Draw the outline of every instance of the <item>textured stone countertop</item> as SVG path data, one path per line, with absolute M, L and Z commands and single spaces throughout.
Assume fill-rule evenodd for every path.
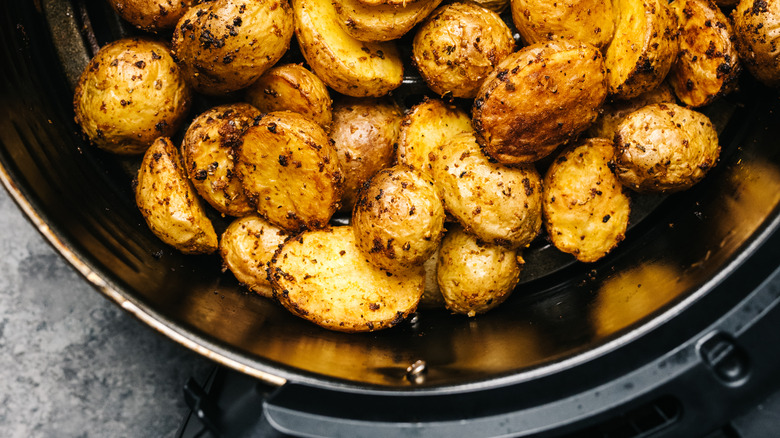
M 174 436 L 187 410 L 183 400 L 182 386 L 190 376 L 202 380 L 213 367 L 212 363 L 157 333 L 118 307 L 90 286 L 44 239 L 24 216 L 6 191 L 0 187 L 0 334 L 0 435 L 7 437 L 164 437 Z

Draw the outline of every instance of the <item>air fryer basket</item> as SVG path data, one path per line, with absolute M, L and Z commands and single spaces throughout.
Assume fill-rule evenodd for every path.
M 696 337 L 718 324 L 730 343 L 776 305 L 777 286 L 761 287 L 779 263 L 780 135 L 777 94 L 744 75 L 738 91 L 707 110 L 720 131 L 723 153 L 719 165 L 694 189 L 670 196 L 636 196 L 628 237 L 612 254 L 596 264 L 575 263 L 540 239 L 524 254 L 528 266 L 511 300 L 490 313 L 471 319 L 436 310 L 422 311 L 398 327 L 383 332 L 349 335 L 326 331 L 291 315 L 279 305 L 245 292 L 228 272 L 223 274 L 218 256 L 184 256 L 165 246 L 147 228 L 133 201 L 130 178 L 139 159 L 120 159 L 90 146 L 81 138 L 70 107 L 74 80 L 99 45 L 128 31 L 102 0 L 5 2 L 1 7 L 3 60 L 0 64 L 0 177 L 17 202 L 48 240 L 103 294 L 162 333 L 211 359 L 274 384 L 315 390 L 333 389 L 354 395 L 413 395 L 421 404 L 425 397 L 459 393 L 493 394 L 474 398 L 472 416 L 479 416 L 494 397 L 511 399 L 513 408 L 525 409 L 626 376 L 642 365 L 675 352 L 700 352 L 696 365 L 707 359 L 701 348 L 707 339 Z M 761 365 L 739 373 L 728 385 L 735 386 L 760 373 Z M 663 373 L 694 360 L 687 356 L 665 362 Z M 626 382 L 625 392 L 635 392 L 637 380 Z M 427 417 L 444 419 L 442 406 Z M 417 361 L 419 374 L 410 376 L 409 367 Z M 743 312 L 738 320 L 729 312 L 736 307 Z M 210 102 L 199 102 L 194 115 Z M 523 386 L 509 397 L 508 389 Z M 611 406 L 606 400 L 597 411 Z M 749 355 L 744 345 L 736 350 Z

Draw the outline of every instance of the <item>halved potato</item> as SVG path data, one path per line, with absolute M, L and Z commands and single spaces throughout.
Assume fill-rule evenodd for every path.
M 358 249 L 351 226 L 341 226 L 324 230 L 308 231 L 288 240 L 271 261 L 269 271 L 275 297 L 292 313 L 328 329 L 347 332 L 363 332 L 389 328 L 401 322 L 411 313 L 415 311 L 423 291 L 424 278 L 422 268 L 399 274 L 390 274 L 370 264 Z
M 442 0 L 419 0 L 402 4 L 385 4 L 367 5 L 361 0 L 332 0 L 339 18 L 339 23 L 344 31 L 359 41 L 373 42 L 394 40 L 400 38 L 425 18 L 440 4 Z
M 593 45 L 599 48 L 605 47 L 612 39 L 615 27 L 615 14 L 613 10 L 612 0 L 516 0 L 511 2 L 512 19 L 523 40 L 528 44 L 533 44 L 557 38 L 569 38 Z

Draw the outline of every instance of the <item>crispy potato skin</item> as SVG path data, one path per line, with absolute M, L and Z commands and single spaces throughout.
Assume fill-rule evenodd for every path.
M 329 1 L 309 0 L 292 0 L 295 20 L 295 33 L 305 59 L 317 76 L 337 92 L 354 97 L 382 97 L 402 84 L 403 76 L 403 66 L 398 49 L 394 42 L 373 43 L 361 42 L 349 35 L 341 28 L 335 8 Z
M 628 100 L 614 100 L 603 105 L 600 113 L 596 121 L 588 128 L 587 133 L 589 137 L 599 138 L 603 138 L 612 140 L 618 125 L 628 114 L 650 104 L 667 102 L 670 103 L 676 103 L 677 101 L 673 90 L 666 80 L 657 87 Z
M 510 296 L 518 282 L 521 269 L 517 259 L 521 260 L 517 251 L 481 242 L 475 237 L 459 227 L 455 227 L 444 237 L 439 253 L 437 276 L 439 288 L 444 299 L 445 305 L 450 311 L 471 317 L 487 312 L 502 303 Z
M 705 115 L 675 104 L 663 103 L 647 106 L 630 114 L 617 128 L 614 142 L 615 148 L 614 168 L 616 174 L 622 183 L 630 188 L 640 192 L 674 192 L 689 188 L 705 177 L 709 169 L 716 165 L 720 152 L 720 148 L 717 134 L 711 122 Z
M 158 136 L 172 136 L 182 124 L 190 108 L 192 93 L 178 67 L 173 60 L 166 45 L 160 42 L 142 38 L 129 38 L 115 41 L 101 48 L 81 74 L 75 91 L 73 103 L 76 121 L 89 140 L 99 148 L 118 154 L 139 154 L 144 152 Z
M 235 276 L 246 287 L 264 297 L 271 298 L 273 294 L 267 271 L 268 266 L 276 251 L 289 236 L 286 232 L 268 222 L 259 216 L 255 215 L 249 215 L 235 220 L 228 226 L 221 236 L 219 244 L 219 251 L 224 264 Z
M 325 227 L 338 207 L 342 193 L 343 173 L 335 150 L 322 128 L 305 116 L 288 111 L 280 111 L 267 114 L 246 131 L 236 149 L 236 169 L 246 193 L 257 207 L 257 211 L 271 223 L 291 232 Z
M 399 165 L 379 171 L 361 191 L 353 211 L 352 222 L 358 248 L 371 263 L 380 268 L 395 273 L 420 267 L 437 249 L 443 235 L 445 214 L 442 202 L 433 186 L 433 182 L 411 167 L 403 165 Z
M 509 28 L 496 13 L 472 3 L 461 3 L 457 2 L 440 7 L 429 17 L 416 33 L 413 42 L 413 60 L 428 86 L 439 95 L 449 94 L 455 97 L 474 98 L 486 78 L 500 62 L 514 51 L 515 43 Z
M 555 247 L 564 252 L 572 254 L 581 262 L 593 262 L 603 257 L 624 239 L 630 212 L 630 203 L 624 187 L 610 169 L 609 164 L 615 154 L 612 141 L 605 139 L 587 139 L 563 151 L 553 162 L 545 175 L 543 209 L 547 233 Z
M 233 149 L 246 129 L 253 124 L 255 119 L 260 117 L 261 112 L 247 103 L 236 103 L 214 107 L 195 118 L 185 133 L 182 145 L 182 153 L 187 173 L 196 191 L 213 207 L 222 214 L 233 216 L 245 216 L 256 210 L 244 192 L 243 187 L 235 172 L 234 156 Z
M 373 42 L 388 41 L 400 38 L 417 24 L 422 21 L 440 4 L 442 0 L 420 0 L 413 2 L 408 2 L 404 5 L 388 4 L 367 5 L 361 0 L 333 0 L 333 4 L 336 10 L 341 28 L 348 34 L 359 41 Z
M 268 70 L 246 90 L 246 100 L 264 113 L 287 110 L 302 114 L 310 118 L 328 131 L 332 121 L 332 101 L 326 85 L 313 73 L 301 65 L 297 64 L 286 64 L 280 66 L 276 66 Z
M 732 30 L 728 19 L 711 0 L 678 0 L 672 4 L 680 25 L 679 54 L 669 73 L 669 80 L 679 100 L 689 107 L 700 107 L 731 91 L 736 85 L 736 81 L 741 70 L 735 45 L 732 41 Z
M 513 248 L 525 247 L 533 240 L 541 229 L 542 219 L 542 182 L 539 174 L 532 165 L 510 167 L 493 162 L 483 154 L 472 133 L 463 133 L 454 137 L 440 147 L 432 163 L 434 183 L 444 202 L 445 208 L 465 229 L 485 242 Z
M 135 26 L 143 30 L 153 32 L 174 27 L 182 15 L 198 0 L 108 0 L 111 5 L 121 17 Z
M 472 120 L 478 141 L 486 153 L 499 162 L 511 165 L 529 163 L 547 156 L 558 146 L 572 139 L 587 128 L 597 117 L 599 108 L 607 96 L 606 73 L 601 53 L 594 46 L 565 40 L 559 40 L 541 44 L 531 45 L 507 57 L 484 82 L 473 105 Z
M 206 215 L 202 205 L 183 168 L 178 150 L 168 138 L 160 137 L 147 149 L 137 175 L 137 183 L 135 187 L 135 195 L 136 203 L 152 232 L 164 242 L 186 254 L 210 254 L 218 248 L 218 240 L 212 224 Z
M 615 7 L 618 11 L 618 19 L 614 37 L 607 48 L 605 56 L 607 70 L 609 93 L 621 99 L 629 99 L 654 88 L 664 80 L 676 58 L 679 47 L 677 18 L 665 0 L 616 0 Z
M 403 114 L 397 104 L 390 99 L 364 98 L 345 98 L 337 103 L 334 108 L 331 136 L 344 172 L 344 193 L 342 197 L 341 210 L 351 212 L 357 198 L 358 191 L 376 172 L 393 164 Z
M 614 34 L 615 20 L 611 0 L 557 0 L 552 2 L 544 0 L 516 0 L 511 2 L 512 19 L 521 36 L 526 43 L 533 44 L 561 37 L 577 40 L 601 48 L 609 44 Z
M 351 225 L 324 230 L 308 231 L 288 240 L 276 254 L 270 265 L 269 271 L 275 298 L 292 313 L 328 329 L 346 332 L 365 332 L 389 328 L 401 322 L 416 309 L 423 291 L 423 273 L 421 269 L 391 275 L 367 262 L 357 247 Z
M 760 81 L 768 86 L 776 88 L 780 87 L 780 52 L 776 48 L 780 41 L 780 34 L 778 30 L 780 26 L 780 4 L 776 1 L 754 0 L 740 0 L 736 7 L 732 12 L 733 28 L 736 39 L 737 47 L 743 65 Z
M 216 0 L 192 8 L 180 19 L 174 31 L 172 52 L 192 86 L 199 92 L 209 95 L 219 95 L 247 87 L 259 78 L 264 72 L 275 64 L 288 49 L 293 32 L 293 15 L 287 0 L 252 1 L 242 0 Z

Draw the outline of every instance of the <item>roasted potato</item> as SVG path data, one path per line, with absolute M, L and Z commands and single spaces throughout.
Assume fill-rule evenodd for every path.
M 344 191 L 341 204 L 341 210 L 351 212 L 357 197 L 358 190 L 380 169 L 391 166 L 394 160 L 401 122 L 403 115 L 399 107 L 391 99 L 377 98 L 345 98 L 334 105 L 331 136 L 343 169 L 344 177 Z
M 689 188 L 702 179 L 717 162 L 720 152 L 720 148 L 717 133 L 709 119 L 701 113 L 670 103 L 661 103 L 647 106 L 628 115 L 620 124 L 617 129 L 614 142 L 615 148 L 614 169 L 617 176 L 623 184 L 639 192 L 674 192 Z
M 618 125 L 628 114 L 650 104 L 667 102 L 672 103 L 676 103 L 676 98 L 673 90 L 666 80 L 657 87 L 628 100 L 621 100 L 617 99 L 603 105 L 599 115 L 595 122 L 588 128 L 587 133 L 589 137 L 598 138 L 604 138 L 612 140 Z
M 558 0 L 554 1 L 540 0 L 515 0 L 511 2 L 512 19 L 523 40 L 529 44 L 535 44 L 557 38 L 569 38 L 602 48 L 609 44 L 614 34 L 616 13 L 613 13 L 612 0 Z
M 732 12 L 733 26 L 738 52 L 743 65 L 760 81 L 770 87 L 780 87 L 780 52 L 776 49 L 780 41 L 777 31 L 780 20 L 780 2 L 772 0 L 740 0 L 736 7 Z
M 305 116 L 288 111 L 267 113 L 244 133 L 236 149 L 236 169 L 246 193 L 257 207 L 257 211 L 271 223 L 291 232 L 324 227 L 338 208 L 343 186 L 343 173 L 335 150 L 322 128 Z
M 543 203 L 544 221 L 548 236 L 555 247 L 564 252 L 572 254 L 581 262 L 593 262 L 603 257 L 624 239 L 630 212 L 629 198 L 624 187 L 609 167 L 614 155 L 613 141 L 605 139 L 587 139 L 563 151 L 553 162 L 548 169 L 544 179 L 544 194 Z
M 276 251 L 289 236 L 285 231 L 269 223 L 258 215 L 250 215 L 235 220 L 228 226 L 221 236 L 219 243 L 219 251 L 226 268 L 230 270 L 241 283 L 251 290 L 264 297 L 271 298 L 273 294 L 267 271 L 268 266 Z
M 445 216 L 441 200 L 433 186 L 433 182 L 418 171 L 408 165 L 399 165 L 378 172 L 360 192 L 352 216 L 352 224 L 355 234 L 357 246 L 369 262 L 382 269 L 395 273 L 419 267 L 436 251 L 441 240 Z
M 136 203 L 151 231 L 164 242 L 186 254 L 210 254 L 218 248 L 218 239 L 212 224 L 208 218 L 202 205 L 183 168 L 179 152 L 167 137 L 160 137 L 147 149 L 137 175 L 135 187 L 135 197 Z
M 456 2 L 440 7 L 429 17 L 416 33 L 413 42 L 413 61 L 427 84 L 437 94 L 468 98 L 475 97 L 484 80 L 500 62 L 514 51 L 515 42 L 507 25 L 496 13 L 472 3 L 464 3 Z
M 510 296 L 518 282 L 521 270 L 522 258 L 518 252 L 501 246 L 488 244 L 483 242 L 459 227 L 455 227 L 444 236 L 440 250 L 437 271 L 438 284 L 446 306 L 450 311 L 471 317 L 486 312 L 502 303 Z
M 425 309 L 440 308 L 445 308 L 444 299 L 438 285 L 438 276 L 437 269 L 439 254 L 438 247 L 436 251 L 423 265 L 425 279 L 424 284 L 424 291 L 419 304 L 419 308 Z
M 185 133 L 182 145 L 182 154 L 186 170 L 195 189 L 210 205 L 223 214 L 233 216 L 244 216 L 256 210 L 244 192 L 243 187 L 236 174 L 233 149 L 246 129 L 248 129 L 261 114 L 257 109 L 247 103 L 237 103 L 218 106 L 206 111 L 194 119 Z
M 541 177 L 532 165 L 508 167 L 492 161 L 482 153 L 472 133 L 460 133 L 439 147 L 432 165 L 434 183 L 444 202 L 445 208 L 467 230 L 486 243 L 497 244 L 511 248 L 526 247 L 537 235 L 542 225 L 542 184 Z
M 308 231 L 286 241 L 270 263 L 269 273 L 275 297 L 292 313 L 331 330 L 350 332 L 374 331 L 394 326 L 402 321 L 416 309 L 423 291 L 423 273 L 421 268 L 398 274 L 390 274 L 370 264 L 356 246 L 352 226 L 341 226 L 324 230 Z
M 389 5 L 398 6 L 405 6 L 414 4 L 422 0 L 358 0 L 363 4 L 369 6 Z
M 314 72 L 329 86 L 340 93 L 356 97 L 382 97 L 402 84 L 403 76 L 403 65 L 395 42 L 370 43 L 358 41 L 345 32 L 339 24 L 339 20 L 335 7 L 330 1 L 308 0 L 292 0 L 295 19 L 295 32 L 303 55 Z
M 677 18 L 666 0 L 616 0 L 614 7 L 619 11 L 615 34 L 606 51 L 605 60 L 610 94 L 614 95 L 621 99 L 629 99 L 656 87 L 665 79 L 679 51 Z
M 191 91 L 165 44 L 144 38 L 128 38 L 115 41 L 101 48 L 81 74 L 74 95 L 75 119 L 88 139 L 99 148 L 118 154 L 139 154 L 144 152 L 157 137 L 174 135 L 183 122 L 190 108 Z
M 549 154 L 558 146 L 572 139 L 587 128 L 597 117 L 599 108 L 607 95 L 606 80 L 607 75 L 601 54 L 594 46 L 567 40 L 558 40 L 529 46 L 505 58 L 484 82 L 473 105 L 472 118 L 478 141 L 486 153 L 499 162 L 510 165 L 528 163 L 541 159 Z
M 500 14 L 507 9 L 510 5 L 510 0 L 471 0 L 476 4 L 492 11 Z
M 111 5 L 122 18 L 139 28 L 147 31 L 156 32 L 160 30 L 169 29 L 175 26 L 177 22 L 183 15 L 193 4 L 198 3 L 198 0 L 108 0 Z
M 216 0 L 191 8 L 179 21 L 174 31 L 172 52 L 192 86 L 199 92 L 209 95 L 219 95 L 245 88 L 257 80 L 264 72 L 275 64 L 288 49 L 293 32 L 293 16 L 287 0 L 252 1 L 240 0 Z
M 732 34 L 730 22 L 717 6 L 710 0 L 678 0 L 672 4 L 680 25 L 679 54 L 669 73 L 669 80 L 679 100 L 689 107 L 700 107 L 729 92 L 735 87 L 740 70 L 735 44 L 732 41 Z
M 373 42 L 388 41 L 400 38 L 425 18 L 440 4 L 442 0 L 419 0 L 402 4 L 387 4 L 367 5 L 361 0 L 333 0 L 341 27 L 347 34 L 360 41 Z
M 295 64 L 278 65 L 268 70 L 246 90 L 246 100 L 264 113 L 287 110 L 302 114 L 310 118 L 328 131 L 332 121 L 332 101 L 326 85 L 313 73 L 301 65 Z

